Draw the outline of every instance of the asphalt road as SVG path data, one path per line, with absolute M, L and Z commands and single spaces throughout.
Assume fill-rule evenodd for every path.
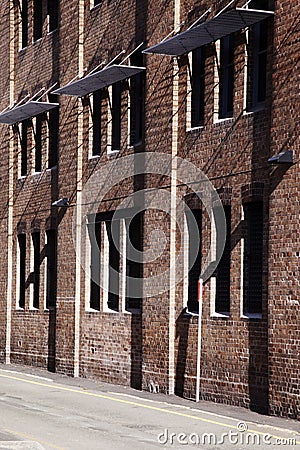
M 244 450 L 277 448 L 300 449 L 300 423 L 296 421 L 261 416 L 241 408 L 236 408 L 204 402 L 198 404 L 174 397 L 135 391 L 131 389 L 83 380 L 76 380 L 32 369 L 8 366 L 0 366 L 0 449 L 68 449 L 72 450 L 95 449 L 111 450 L 122 449 L 135 450 L 161 448 L 182 449 L 186 448 L 217 449 L 223 450 L 232 449 Z

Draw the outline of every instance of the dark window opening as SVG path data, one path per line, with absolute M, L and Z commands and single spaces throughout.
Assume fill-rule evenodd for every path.
M 188 221 L 189 239 L 189 264 L 188 287 L 188 303 L 187 301 L 188 311 L 195 313 L 198 313 L 199 309 L 198 296 L 198 281 L 201 274 L 201 246 L 202 224 L 202 212 L 199 208 L 199 210 L 193 210 L 191 211 L 195 219 L 198 231 L 199 237 L 198 241 L 195 243 L 195 232 L 192 232 L 193 228 L 189 222 L 189 217 L 187 216 Z M 195 256 L 195 247 L 196 249 L 196 259 Z
M 40 115 L 36 117 L 35 138 L 35 172 L 40 172 L 42 169 L 42 146 L 43 120 L 46 118 L 41 115 Z
M 46 249 L 47 259 L 47 274 L 46 295 L 46 308 L 51 309 L 55 308 L 56 302 L 57 278 L 57 234 L 56 230 L 49 230 L 46 232 L 47 240 L 47 245 Z
M 267 77 L 268 29 L 269 19 L 265 19 L 265 20 L 256 24 L 249 28 L 248 39 L 248 81 L 247 104 L 247 109 L 251 110 L 259 106 L 263 106 L 266 99 Z M 248 6 L 251 9 L 274 11 L 274 0 L 252 0 Z
M 58 9 L 59 5 L 58 4 L 58 0 L 48 0 L 47 3 L 47 11 L 49 28 L 49 32 L 51 32 L 57 29 L 58 27 Z
M 202 126 L 204 123 L 204 119 L 205 99 L 204 95 L 205 91 L 205 51 L 204 47 L 202 47 L 197 49 L 192 52 L 192 62 L 191 85 L 191 126 L 193 127 Z
M 32 235 L 33 250 L 34 256 L 34 263 L 33 282 L 34 286 L 33 299 L 33 307 L 37 309 L 39 308 L 40 285 L 40 232 L 33 232 Z
M 33 36 L 34 42 L 42 37 L 43 25 L 43 10 L 42 6 L 43 2 L 40 0 L 34 0 L 34 4 L 33 25 Z
M 275 4 L 274 0 L 253 0 L 249 3 L 248 8 L 251 9 L 270 11 L 274 11 L 274 8 Z
M 95 223 L 90 223 L 88 226 L 91 250 L 90 271 L 90 308 L 100 311 L 100 263 L 101 241 L 101 222 L 97 222 Z
M 26 176 L 27 174 L 27 160 L 28 140 L 28 120 L 24 120 L 21 124 L 20 142 L 21 144 L 21 176 Z
M 138 310 L 141 308 L 142 288 L 142 260 L 141 253 L 137 253 L 142 251 L 142 244 L 143 214 L 140 213 L 135 215 L 132 219 L 127 221 L 126 225 L 128 240 L 127 248 L 126 269 L 126 310 Z M 135 279 L 133 281 L 129 278 Z
M 246 229 L 244 253 L 244 313 L 262 313 L 262 281 L 263 259 L 263 202 L 254 202 L 244 205 L 245 221 Z
M 28 0 L 21 0 L 19 3 L 21 19 L 21 42 L 22 48 L 23 48 L 27 47 L 28 43 Z
M 219 118 L 225 118 L 232 117 L 233 113 L 233 105 L 234 83 L 234 35 L 232 34 L 225 37 L 221 38 L 220 43 L 220 62 L 219 103 Z
M 121 84 L 122 83 L 118 82 L 112 85 L 112 150 L 120 150 L 121 144 Z
M 216 290 L 215 311 L 218 313 L 230 313 L 230 267 L 231 245 L 231 205 L 224 205 L 223 207 L 225 215 L 226 223 L 226 237 L 225 246 L 218 266 L 216 272 Z M 219 240 L 218 227 L 217 230 L 217 250 L 219 246 Z
M 20 234 L 18 235 L 19 257 L 19 299 L 18 306 L 23 309 L 25 308 L 25 304 L 26 282 L 26 234 Z
M 93 156 L 100 155 L 101 149 L 101 120 L 102 92 L 103 91 L 99 90 L 95 92 L 94 92 L 92 97 L 93 103 L 92 113 L 93 133 L 93 137 L 92 154 Z
M 119 252 L 120 236 L 120 221 L 116 220 L 112 221 L 107 221 L 106 224 L 109 246 L 109 266 L 108 295 L 108 308 L 115 311 L 119 311 L 119 274 L 120 256 Z
M 144 100 L 145 72 L 143 71 L 131 78 L 130 83 L 130 145 L 133 146 L 142 143 L 143 138 L 144 118 Z M 131 56 L 131 65 L 138 67 L 143 67 L 143 55 L 139 52 L 135 54 Z
M 48 114 L 48 123 L 49 141 L 49 145 L 48 166 L 49 168 L 53 167 L 57 165 L 58 157 L 58 146 L 59 124 L 59 108 L 57 107 L 50 110 Z M 58 96 L 53 94 L 49 94 L 49 101 L 52 103 L 58 103 Z
M 268 28 L 267 21 L 264 21 L 253 26 L 253 38 L 254 42 L 253 53 L 253 103 L 252 101 L 254 107 L 261 103 L 265 101 L 266 97 L 266 84 L 267 62 L 267 40 L 268 34 L 267 32 Z

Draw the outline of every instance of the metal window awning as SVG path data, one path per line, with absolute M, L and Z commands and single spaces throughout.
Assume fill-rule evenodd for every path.
M 58 103 L 53 103 L 37 101 L 31 100 L 19 106 L 14 107 L 7 111 L 0 113 L 0 123 L 11 125 L 41 114 L 50 110 L 58 106 Z
M 70 83 L 52 92 L 56 94 L 74 96 L 81 97 L 103 88 L 111 85 L 119 81 L 132 77 L 137 74 L 145 70 L 145 67 L 140 67 L 124 65 L 111 65 L 99 71 L 86 76 L 79 80 Z
M 287 150 L 285 151 L 278 153 L 280 154 L 275 155 L 268 159 L 268 163 L 273 164 L 293 164 L 294 162 L 294 151 L 292 150 Z
M 221 14 L 171 38 L 170 38 L 143 51 L 143 53 L 152 53 L 175 56 L 179 56 L 207 44 L 215 41 L 223 37 L 259 22 L 275 14 L 270 11 L 259 10 L 239 8 L 233 8 L 235 9 L 230 9 Z

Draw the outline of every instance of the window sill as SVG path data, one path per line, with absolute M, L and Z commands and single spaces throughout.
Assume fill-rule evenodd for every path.
M 84 312 L 89 313 L 99 313 L 101 312 L 100 309 L 88 308 L 84 310 L 86 311 Z
M 98 9 L 102 6 L 102 2 L 98 4 L 94 6 L 93 5 L 90 9 L 90 13 L 91 12 Z
M 261 320 L 262 318 L 262 314 L 260 313 L 251 313 L 247 314 L 243 314 L 239 317 L 242 319 L 246 319 L 247 320 L 252 319 L 256 319 Z
M 56 29 L 47 32 L 47 36 L 50 36 L 56 34 L 58 32 L 58 28 L 54 28 Z
M 16 309 L 16 311 L 23 312 L 25 312 L 25 308 L 22 308 L 17 306 Z
M 100 158 L 100 154 L 98 155 L 93 155 L 88 157 L 89 162 L 90 161 L 99 160 Z
M 232 115 L 231 117 L 221 118 L 216 119 L 214 122 L 214 124 L 220 124 L 225 123 L 231 121 L 235 120 L 234 119 L 234 118 Z
M 49 166 L 46 170 L 47 172 L 51 172 L 57 170 L 57 165 L 54 166 L 50 167 Z
M 29 308 L 29 312 L 38 312 L 39 310 L 39 308 L 31 307 Z
M 198 126 L 186 128 L 186 132 L 189 133 L 198 132 L 203 130 L 204 129 L 204 125 L 200 125 Z
M 116 155 L 120 153 L 120 150 L 107 150 L 107 155 L 108 157 Z
M 255 107 L 251 109 L 247 110 L 246 109 L 243 113 L 244 116 L 254 115 L 253 114 L 264 111 L 266 110 L 266 106 L 264 102 L 263 104 L 258 105 Z
M 190 311 L 186 308 L 186 312 L 185 310 L 184 315 L 188 316 L 197 317 L 199 316 L 199 313 L 197 313 Z
M 41 180 L 44 176 L 46 172 L 47 171 L 42 172 L 42 171 L 38 172 L 32 172 L 29 176 L 29 180 L 30 178 L 31 182 L 37 182 Z
M 137 150 L 138 151 L 143 151 L 145 146 L 145 142 L 142 140 L 140 141 L 139 141 L 135 143 L 131 143 L 127 145 L 127 149 L 133 151 Z
M 18 51 L 19 55 L 21 53 L 23 53 L 27 50 L 28 46 L 27 44 L 27 46 L 20 48 Z
M 215 312 L 211 314 L 210 317 L 213 318 L 219 318 L 228 319 L 230 318 L 230 314 L 229 312 L 227 313 L 219 313 Z
M 37 39 L 32 41 L 33 46 L 34 45 L 38 44 L 42 41 L 43 37 L 41 37 Z
M 102 312 L 104 313 L 113 314 L 120 314 L 120 311 L 117 311 L 109 308 L 105 308 Z
M 121 312 L 127 315 L 139 315 L 141 314 L 141 310 L 139 309 L 128 309 Z

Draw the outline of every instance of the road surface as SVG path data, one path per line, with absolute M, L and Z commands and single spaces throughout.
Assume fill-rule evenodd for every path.
M 196 403 L 175 397 L 136 391 L 132 389 L 84 380 L 77 380 L 33 369 L 0 365 L 0 449 L 46 449 L 71 450 L 96 449 L 107 450 L 126 449 L 135 450 L 163 448 L 183 449 L 187 448 L 216 449 L 224 450 L 231 449 L 247 450 L 260 449 L 300 449 L 300 422 L 263 416 L 243 409 L 214 404 L 207 402 Z

